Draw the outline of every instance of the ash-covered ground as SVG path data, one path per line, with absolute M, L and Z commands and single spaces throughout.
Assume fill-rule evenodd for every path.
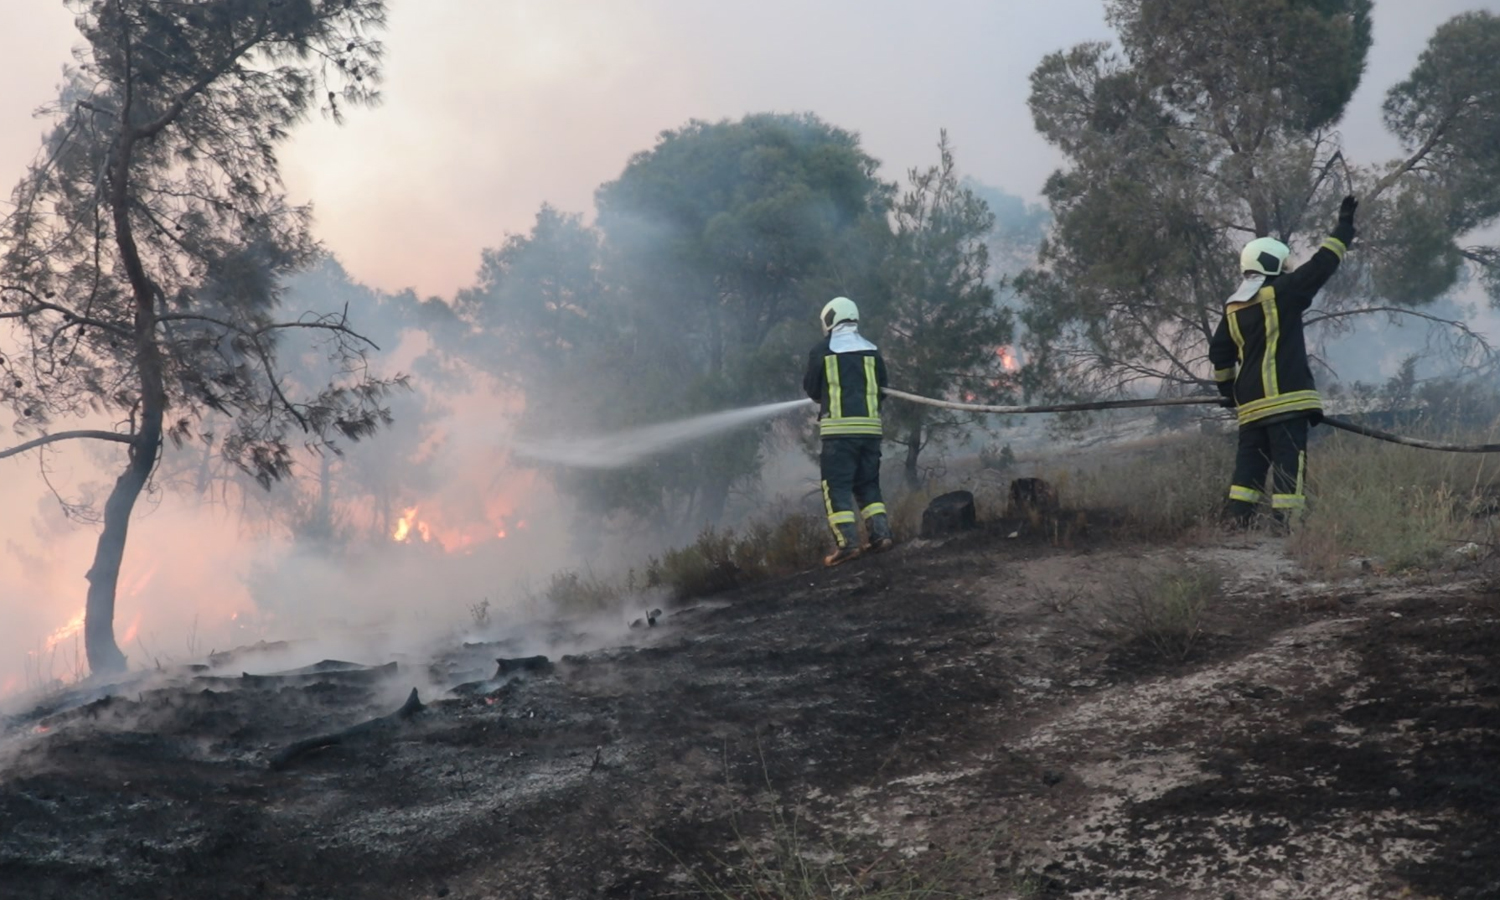
M 258 679 L 275 654 L 256 648 L 70 708 L 46 707 L 7 721 L 0 781 L 0 898 L 153 898 L 559 898 L 903 896 L 907 885 L 960 897 L 1500 898 L 1500 598 L 1477 574 L 1418 584 L 1367 576 L 1333 585 L 1305 582 L 1268 537 L 1166 551 L 1098 537 L 1066 550 L 1000 527 L 938 544 L 917 543 L 831 571 L 815 571 L 666 611 L 653 628 L 620 629 L 594 651 L 523 663 L 529 647 L 497 640 L 373 670 L 330 664 Z M 1109 610 L 1145 578 L 1180 568 L 1216 567 L 1228 585 L 1185 652 L 1164 653 Z M 325 747 L 308 739 L 384 718 Z M 416 687 L 423 707 L 402 706 Z

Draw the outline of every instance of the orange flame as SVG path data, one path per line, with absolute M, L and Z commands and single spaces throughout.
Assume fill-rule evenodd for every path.
M 131 623 L 125 630 L 121 639 L 121 643 L 128 644 L 134 641 L 139 633 L 141 621 L 141 612 L 137 611 Z
M 395 542 L 410 542 L 414 529 L 423 542 L 431 542 L 431 530 L 429 524 L 416 518 L 420 507 L 414 506 L 405 509 L 399 518 L 392 537 Z
M 35 734 L 46 734 L 52 730 L 49 726 L 39 724 L 34 727 L 33 732 Z
M 52 650 L 67 640 L 81 633 L 84 627 L 86 615 L 86 610 L 80 609 L 67 623 L 57 629 L 48 636 L 44 643 L 44 649 L 48 651 Z
M 1016 372 L 1020 368 L 1019 363 L 1012 349 L 1008 346 L 1003 345 L 996 348 L 995 353 L 999 359 L 1002 369 L 1007 372 Z

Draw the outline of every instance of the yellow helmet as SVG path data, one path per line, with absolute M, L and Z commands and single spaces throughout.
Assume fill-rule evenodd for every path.
M 824 306 L 821 313 L 821 321 L 824 334 L 832 331 L 835 326 L 844 322 L 859 322 L 859 312 L 855 303 L 847 297 L 840 296 L 833 299 Z

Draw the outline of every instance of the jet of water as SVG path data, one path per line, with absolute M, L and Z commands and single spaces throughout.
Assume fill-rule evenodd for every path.
M 611 434 L 579 438 L 560 438 L 536 441 L 518 440 L 511 445 L 517 458 L 578 468 L 607 469 L 627 467 L 653 455 L 751 423 L 766 419 L 812 404 L 811 400 L 801 399 L 719 412 L 627 430 Z

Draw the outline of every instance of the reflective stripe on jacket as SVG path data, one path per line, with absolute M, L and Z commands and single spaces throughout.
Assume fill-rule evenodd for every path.
M 1296 413 L 1321 413 L 1322 403 L 1309 365 L 1302 317 L 1323 285 L 1338 268 L 1348 243 L 1336 229 L 1307 263 L 1294 270 L 1270 278 L 1251 300 L 1227 306 L 1209 346 L 1209 357 L 1222 393 L 1234 398 L 1241 427 Z
M 819 424 L 821 437 L 870 436 L 881 437 L 883 432 L 880 414 L 881 390 L 887 383 L 885 364 L 877 349 L 865 341 L 858 342 L 867 349 L 836 351 L 830 347 L 831 336 L 812 349 L 803 383 L 807 395 L 820 405 Z

